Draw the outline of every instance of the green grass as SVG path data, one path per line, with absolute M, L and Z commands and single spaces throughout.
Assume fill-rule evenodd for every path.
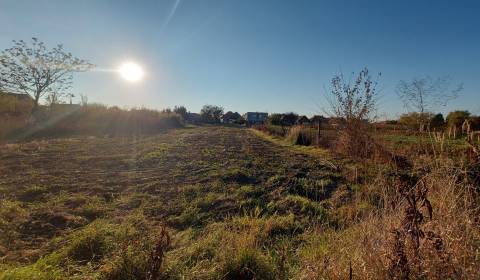
M 306 147 L 297 147 L 258 135 L 247 129 L 209 126 L 173 130 L 153 136 L 101 138 L 68 138 L 29 142 L 1 147 L 7 157 L 0 157 L 0 189 L 2 207 L 0 211 L 1 248 L 4 255 L 1 266 L 4 271 L 0 279 L 36 278 L 41 279 L 131 279 L 132 275 L 144 275 L 159 225 L 166 225 L 173 240 L 165 258 L 162 275 L 167 278 L 176 278 L 179 274 L 188 277 L 236 279 L 240 277 L 262 279 L 277 279 L 294 268 L 280 261 L 277 249 L 280 244 L 291 243 L 311 224 L 328 220 L 328 211 L 311 195 L 321 193 L 328 199 L 325 188 L 330 185 L 335 188 L 331 177 L 335 170 L 328 164 L 324 164 L 326 152 Z M 19 162 L 25 167 L 20 169 L 8 167 Z

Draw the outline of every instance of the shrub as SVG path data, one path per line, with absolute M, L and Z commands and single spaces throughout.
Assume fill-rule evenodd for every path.
M 141 108 L 141 109 L 122 110 L 117 107 L 108 107 L 100 105 L 89 105 L 81 107 L 77 110 L 68 112 L 56 111 L 50 112 L 48 119 L 56 122 L 51 126 L 47 126 L 40 131 L 39 134 L 76 134 L 99 135 L 109 135 L 113 136 L 118 135 L 145 134 L 155 133 L 165 129 L 180 127 L 183 125 L 182 117 L 174 113 L 163 113 L 158 111 Z
M 342 154 L 358 159 L 365 159 L 370 158 L 374 154 L 375 146 L 375 139 L 370 135 L 369 130 L 369 126 L 362 123 L 358 123 L 357 127 L 353 125 L 346 129 L 340 131 L 335 147 L 336 151 Z
M 113 136 L 127 135 L 148 134 L 157 133 L 166 129 L 177 128 L 183 126 L 183 120 L 181 116 L 175 113 L 162 112 L 143 108 L 137 109 L 123 110 L 117 107 L 109 107 L 99 104 L 90 104 L 83 106 L 65 106 L 41 107 L 37 110 L 35 115 L 36 123 L 30 123 L 24 120 L 8 121 L 4 123 L 0 126 L 0 137 L 6 137 L 16 139 L 26 137 L 44 137 L 74 135 L 97 135 L 102 136 L 106 135 Z
M 440 113 L 433 116 L 430 121 L 430 127 L 433 128 L 441 128 L 445 125 L 445 121 L 443 115 Z
M 364 68 L 353 80 L 347 79 L 342 75 L 335 76 L 332 80 L 331 93 L 332 93 L 331 108 L 333 114 L 335 118 L 337 127 L 340 132 L 339 146 L 338 144 L 339 151 L 353 157 L 368 158 L 372 151 L 373 138 L 370 135 L 369 128 L 369 124 L 372 119 L 372 115 L 375 111 L 377 94 L 376 88 L 378 81 L 373 81 L 368 69 Z

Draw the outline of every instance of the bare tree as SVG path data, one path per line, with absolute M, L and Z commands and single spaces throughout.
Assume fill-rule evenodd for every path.
M 372 115 L 376 108 L 376 87 L 379 81 L 373 81 L 368 69 L 364 68 L 352 82 L 346 80 L 343 74 L 337 75 L 332 79 L 331 97 L 330 102 L 332 112 L 334 117 L 346 124 L 354 124 L 359 122 L 370 121 L 373 117 Z M 380 72 L 377 76 L 381 76 Z
M 376 107 L 378 77 L 382 74 L 378 74 L 377 80 L 374 81 L 367 68 L 363 68 L 354 79 L 345 79 L 342 74 L 336 76 L 332 79 L 331 86 L 331 94 L 329 99 L 332 111 L 331 114 L 335 118 L 339 132 L 339 138 L 335 144 L 338 150 L 351 156 L 356 157 L 366 157 L 371 156 L 374 143 L 372 138 L 369 134 L 369 129 L 368 122 L 372 120 Z
M 447 76 L 434 79 L 428 75 L 424 77 L 420 77 L 414 78 L 410 81 L 400 81 L 396 88 L 396 92 L 397 94 L 403 102 L 405 107 L 409 110 L 413 110 L 422 114 L 432 110 L 434 106 L 444 106 L 451 100 L 457 98 L 463 87 L 461 83 L 455 88 L 451 90 L 451 78 Z
M 31 95 L 34 101 L 34 111 L 38 108 L 40 98 L 54 91 L 54 86 L 58 86 L 64 89 L 70 87 L 74 72 L 88 71 L 93 65 L 82 59 L 76 58 L 71 53 L 64 51 L 62 44 L 48 50 L 45 44 L 36 38 L 32 38 L 31 44 L 22 40 L 18 41 L 14 41 L 14 46 L 2 51 L 0 57 L 0 89 L 5 91 L 22 92 Z

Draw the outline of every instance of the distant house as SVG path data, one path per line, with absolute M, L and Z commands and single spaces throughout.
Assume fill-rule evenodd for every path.
M 201 115 L 197 113 L 193 113 L 189 112 L 186 115 L 185 120 L 186 122 L 194 124 L 198 124 L 201 123 Z
M 328 118 L 325 117 L 321 115 L 317 115 L 313 116 L 310 120 L 310 123 L 315 125 L 319 125 L 323 124 L 328 123 Z
M 228 112 L 224 114 L 221 118 L 222 123 L 232 124 L 234 123 L 238 123 L 241 119 L 241 115 L 237 112 L 228 111 Z
M 247 112 L 245 115 L 246 122 L 250 125 L 257 124 L 263 124 L 266 122 L 268 115 L 268 113 L 262 112 Z
M 286 126 L 290 126 L 295 125 L 298 119 L 298 115 L 294 113 L 287 113 L 282 116 L 280 120 L 281 124 L 282 125 Z
M 15 98 L 20 101 L 26 101 L 30 102 L 31 100 L 33 103 L 33 99 L 29 94 L 21 93 L 16 93 L 4 92 L 0 92 L 0 95 L 7 96 L 7 97 L 11 97 Z
M 308 117 L 304 116 L 302 116 L 298 118 L 296 122 L 296 124 L 303 125 L 309 124 L 310 123 L 310 119 L 309 121 Z

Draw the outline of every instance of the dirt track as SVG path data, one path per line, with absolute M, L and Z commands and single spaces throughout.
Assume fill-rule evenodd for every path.
M 217 179 L 216 173 L 220 174 L 229 169 L 245 168 L 251 171 L 252 180 L 259 183 L 278 173 L 289 174 L 307 173 L 312 176 L 323 169 L 322 162 L 302 154 L 295 153 L 257 137 L 245 129 L 215 127 L 176 130 L 162 135 L 143 138 L 89 138 L 52 140 L 2 146 L 0 154 L 0 184 L 10 192 L 2 194 L 9 197 L 18 191 L 29 186 L 46 184 L 59 187 L 63 190 L 68 189 L 75 192 L 87 190 L 91 187 L 103 187 L 110 191 L 118 191 L 126 188 L 155 183 L 158 187 L 205 182 Z

